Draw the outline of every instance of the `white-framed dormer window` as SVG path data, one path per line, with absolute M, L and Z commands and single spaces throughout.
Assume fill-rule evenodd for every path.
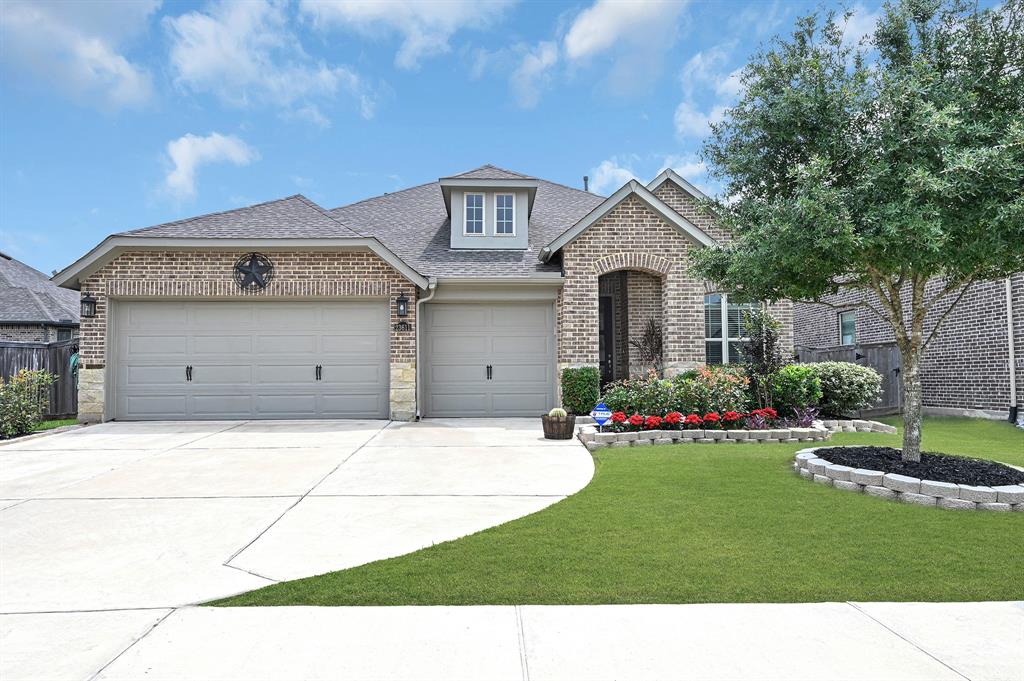
M 856 311 L 852 310 L 839 313 L 840 344 L 846 346 L 854 345 L 856 342 Z
M 705 323 L 705 347 L 707 364 L 721 364 L 736 363 L 742 360 L 742 353 L 749 340 L 746 336 L 743 321 L 745 312 L 758 309 L 760 305 L 755 302 L 734 302 L 729 300 L 727 294 L 707 294 L 704 299 Z
M 484 195 L 477 193 L 465 193 L 465 199 L 464 222 L 464 235 L 484 235 Z
M 499 236 L 514 236 L 515 232 L 514 223 L 515 218 L 514 213 L 515 196 L 512 194 L 495 194 L 495 234 Z

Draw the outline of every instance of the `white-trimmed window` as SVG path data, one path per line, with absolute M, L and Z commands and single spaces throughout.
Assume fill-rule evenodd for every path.
M 465 198 L 464 221 L 464 235 L 484 235 L 484 195 L 477 193 L 466 193 Z
M 495 234 L 501 236 L 514 236 L 515 232 L 514 223 L 514 212 L 515 196 L 512 194 L 495 194 Z
M 856 311 L 852 310 L 839 313 L 839 322 L 840 344 L 845 346 L 854 345 L 856 342 Z
M 707 364 L 727 364 L 741 361 L 743 349 L 750 342 L 744 331 L 744 313 L 758 309 L 760 304 L 753 302 L 730 302 L 726 294 L 707 294 L 704 300 L 705 322 L 705 351 Z

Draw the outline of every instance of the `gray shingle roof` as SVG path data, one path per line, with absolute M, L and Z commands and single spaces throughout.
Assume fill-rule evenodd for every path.
M 118 233 L 117 236 L 230 238 L 324 238 L 357 237 L 362 236 L 340 222 L 312 201 L 301 195 L 294 195 L 289 197 L 255 205 L 166 223 L 150 227 Z
M 603 201 L 603 197 L 540 179 L 529 225 L 528 249 L 524 250 L 496 250 L 450 249 L 449 220 L 438 181 L 333 209 L 329 212 L 365 235 L 376 237 L 412 267 L 426 276 L 453 277 L 517 277 L 540 273 L 558 273 L 559 265 L 539 262 L 540 249 L 583 217 Z
M 536 178 L 488 164 L 480 167 L 445 179 L 474 179 L 497 180 L 515 179 L 518 180 L 527 179 L 532 180 Z
M 0 322 L 14 322 L 47 323 L 66 321 L 79 323 L 79 292 L 61 288 L 53 284 L 46 275 L 0 252 Z

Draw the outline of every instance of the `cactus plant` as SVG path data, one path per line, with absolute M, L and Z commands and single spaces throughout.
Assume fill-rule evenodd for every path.
M 548 416 L 554 418 L 563 418 L 567 416 L 566 410 L 561 408 L 556 407 L 549 411 Z

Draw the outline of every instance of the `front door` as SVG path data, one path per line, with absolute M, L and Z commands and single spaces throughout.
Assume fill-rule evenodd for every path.
M 602 385 L 611 382 L 614 378 L 614 349 L 613 300 L 611 296 L 600 296 L 599 303 L 599 360 Z

